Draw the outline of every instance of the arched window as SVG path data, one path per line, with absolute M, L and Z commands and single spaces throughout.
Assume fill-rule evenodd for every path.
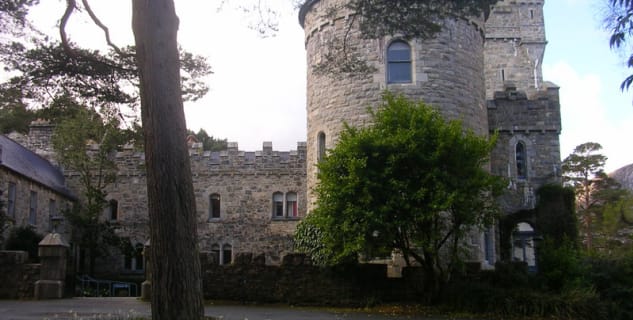
M 294 192 L 290 192 L 286 194 L 286 203 L 287 217 L 298 217 L 298 209 L 297 194 Z
M 317 138 L 317 160 L 318 162 L 322 161 L 325 156 L 326 144 L 326 137 L 325 133 L 321 131 L 321 132 L 318 133 Z
M 211 247 L 211 252 L 215 260 L 214 261 L 215 263 L 220 264 L 221 264 L 220 255 L 220 246 L 217 244 L 213 244 Z
M 412 82 L 412 70 L 411 47 L 407 42 L 400 40 L 396 40 L 391 43 L 387 49 L 387 83 L 408 83 Z
M 222 259 L 221 264 L 224 265 L 231 264 L 232 262 L 232 246 L 229 244 L 224 244 L 222 248 Z
M 109 217 L 107 217 L 111 220 L 118 220 L 118 201 L 114 199 L 110 199 L 112 200 L 109 200 L 109 208 L 108 206 L 109 213 Z
M 515 229 L 512 235 L 512 259 L 515 261 L 521 261 L 526 263 L 529 271 L 536 271 L 536 257 L 534 237 L 535 237 L 535 231 L 531 225 L 525 222 L 520 222 L 515 227 Z
M 273 195 L 273 217 L 276 218 L 280 218 L 284 216 L 283 203 L 283 193 L 279 192 L 275 192 Z
M 521 179 L 525 179 L 527 176 L 527 157 L 525 144 L 523 142 L 519 141 L 516 145 L 515 150 L 515 157 L 517 172 L 517 178 Z
M 140 271 L 144 270 L 144 259 L 143 252 L 144 248 L 142 244 L 138 243 L 134 246 L 133 252 L 128 253 L 125 257 L 124 268 L 130 271 Z
M 209 219 L 216 219 L 220 218 L 221 200 L 220 195 L 216 193 L 209 195 Z

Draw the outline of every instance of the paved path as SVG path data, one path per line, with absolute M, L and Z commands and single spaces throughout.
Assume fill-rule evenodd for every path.
M 135 298 L 74 298 L 72 299 L 29 301 L 0 300 L 0 320 L 32 320 L 39 319 L 76 320 L 81 319 L 120 320 L 140 317 L 149 318 L 150 312 L 150 305 Z M 418 319 L 430 319 L 419 317 L 398 317 L 364 313 L 320 310 L 305 308 L 233 305 L 211 306 L 206 305 L 204 314 L 224 320 L 327 320 L 334 319 L 357 320 Z

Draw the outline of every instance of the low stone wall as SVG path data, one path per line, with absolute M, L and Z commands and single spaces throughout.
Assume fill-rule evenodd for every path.
M 28 253 L 23 251 L 0 251 L 0 284 L 0 299 L 32 299 L 34 296 L 34 286 L 36 281 L 40 279 L 40 264 L 35 264 L 27 263 L 28 259 Z
M 387 278 L 387 265 L 366 264 L 329 268 L 314 267 L 303 255 L 286 255 L 280 266 L 265 265 L 265 257 L 248 254 L 237 254 L 233 265 L 218 265 L 213 255 L 204 253 L 201 256 L 203 275 L 203 287 L 205 299 L 266 303 L 286 303 L 296 305 L 331 305 L 364 306 L 376 303 L 418 301 L 423 298 L 422 274 L 419 268 L 405 268 L 402 278 Z

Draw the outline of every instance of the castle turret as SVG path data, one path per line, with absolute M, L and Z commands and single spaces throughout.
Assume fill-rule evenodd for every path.
M 299 19 L 305 31 L 305 43 L 307 55 L 307 134 L 308 161 L 307 165 L 308 197 L 314 203 L 314 198 L 310 193 L 316 182 L 316 164 L 326 149 L 334 147 L 344 122 L 354 126 L 367 125 L 369 120 L 368 108 L 378 104 L 385 89 L 404 94 L 410 98 L 423 101 L 438 108 L 447 119 L 461 119 L 465 126 L 482 135 L 488 135 L 488 128 L 485 104 L 484 53 L 483 22 L 475 18 L 451 17 L 444 20 L 442 30 L 435 38 L 426 40 L 404 38 L 396 35 L 375 39 L 362 39 L 354 14 L 344 7 L 346 0 L 312 0 L 305 3 L 301 9 Z M 334 77 L 316 73 L 313 67 L 325 61 L 337 40 L 361 55 L 373 71 L 366 75 Z

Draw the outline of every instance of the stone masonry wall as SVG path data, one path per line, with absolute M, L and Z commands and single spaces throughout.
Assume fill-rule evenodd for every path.
M 264 143 L 263 150 L 252 152 L 239 151 L 236 143 L 230 143 L 228 150 L 217 152 L 204 151 L 195 147 L 190 150 L 190 155 L 198 221 L 197 229 L 201 251 L 209 251 L 216 245 L 220 247 L 230 246 L 233 253 L 245 252 L 266 253 L 268 264 L 280 264 L 282 256 L 292 251 L 292 238 L 296 225 L 306 213 L 305 164 L 306 151 L 304 143 L 299 143 L 296 150 L 288 151 L 273 151 L 271 143 Z M 149 225 L 147 209 L 146 177 L 144 169 L 144 154 L 129 147 L 116 155 L 118 170 L 116 181 L 107 188 L 108 199 L 118 201 L 118 219 L 110 221 L 117 227 L 118 235 L 130 238 L 132 245 L 145 244 L 149 238 Z M 294 192 L 297 196 L 298 216 L 273 217 L 273 195 L 276 191 L 284 195 Z M 124 257 L 116 254 L 99 265 L 102 273 L 130 272 L 124 269 Z M 213 193 L 220 196 L 220 218 L 213 218 L 210 214 L 210 197 Z M 78 176 L 71 171 L 67 171 L 67 181 L 71 190 L 75 190 L 76 194 L 81 195 Z M 109 211 L 105 210 L 103 218 L 110 219 Z
M 506 83 L 511 82 L 521 91 L 527 92 L 528 97 L 532 97 L 541 88 L 543 80 L 541 67 L 546 44 L 543 8 L 544 0 L 517 1 L 513 0 L 501 0 L 495 4 L 485 25 L 486 34 L 485 51 L 485 63 L 486 95 L 487 99 L 492 99 L 494 92 L 503 91 Z
M 488 113 L 491 133 L 498 132 L 498 137 L 496 146 L 491 155 L 491 169 L 493 174 L 507 178 L 509 183 L 507 193 L 502 199 L 502 204 L 505 212 L 510 213 L 523 209 L 532 209 L 536 203 L 535 194 L 537 189 L 547 183 L 561 183 L 560 143 L 559 138 L 561 127 L 560 106 L 557 87 L 546 83 L 547 89 L 539 93 L 539 98 L 534 100 L 527 100 L 525 93 L 514 91 L 496 92 L 496 99 L 488 102 Z M 527 173 L 524 179 L 517 177 L 516 150 L 516 144 L 520 141 L 525 144 L 527 155 Z
M 388 278 L 386 265 L 365 264 L 325 268 L 314 266 L 303 255 L 295 254 L 285 256 L 281 265 L 273 266 L 263 264 L 265 258 L 248 253 L 237 255 L 234 265 L 220 266 L 215 262 L 212 254 L 202 253 L 201 258 L 203 274 L 203 291 L 205 299 L 266 303 L 285 303 L 293 305 L 305 305 L 364 306 L 378 302 L 409 302 L 420 301 L 424 295 L 421 268 L 404 268 L 403 278 Z
M 34 286 L 36 281 L 40 279 L 40 264 L 32 264 L 26 263 L 28 260 L 28 253 L 23 251 L 0 251 L 0 284 L 0 299 L 29 299 L 34 297 Z
M 14 226 L 32 226 L 38 234 L 43 235 L 53 229 L 51 218 L 52 216 L 61 214 L 61 210 L 71 205 L 71 203 L 67 198 L 44 186 L 4 168 L 0 168 L 0 179 L 1 183 L 0 188 L 4 191 L 2 195 L 2 200 L 5 204 L 5 211 L 8 211 L 8 192 L 9 184 L 15 185 L 15 200 L 13 213 L 7 212 L 10 224 Z M 30 215 L 31 193 L 34 192 L 36 196 L 36 213 L 33 220 Z M 62 226 L 56 230 L 60 233 L 66 233 Z M 50 205 L 52 200 L 55 205 Z

